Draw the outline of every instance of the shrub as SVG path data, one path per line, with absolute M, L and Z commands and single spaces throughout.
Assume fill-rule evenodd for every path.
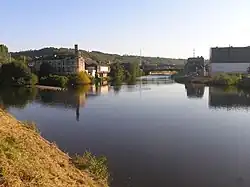
M 38 83 L 38 79 L 37 75 L 36 75 L 32 73 L 30 83 L 32 85 L 34 85 Z
M 3 64 L 1 68 L 0 77 L 0 84 L 7 85 L 26 85 L 35 84 L 37 80 L 35 77 L 36 76 L 32 74 L 28 66 L 22 63 L 18 62 L 13 62 L 11 63 Z
M 64 87 L 66 86 L 68 82 L 68 78 L 66 76 L 52 75 L 48 75 L 50 76 L 42 77 L 40 79 L 40 84 L 49 86 L 53 86 Z
M 91 80 L 89 76 L 86 72 L 81 72 L 79 73 L 74 75 L 70 75 L 69 78 L 69 85 L 73 85 L 74 86 L 79 85 L 83 85 L 90 84 L 91 82 Z
M 76 167 L 81 170 L 87 170 L 96 177 L 97 177 L 98 180 L 103 180 L 101 181 L 107 182 L 109 177 L 109 174 L 107 165 L 107 161 L 106 157 L 102 156 L 100 157 L 96 157 L 89 152 L 87 150 L 83 155 L 83 156 L 76 155 L 73 159 L 73 162 Z
M 225 73 L 221 73 L 223 74 L 219 74 L 212 77 L 213 84 L 222 85 L 234 85 L 238 84 L 241 79 L 241 75 L 233 74 L 230 75 Z

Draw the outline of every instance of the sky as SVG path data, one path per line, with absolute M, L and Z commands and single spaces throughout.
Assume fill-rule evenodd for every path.
M 176 58 L 187 58 L 193 56 L 193 49 L 195 49 L 195 55 L 200 56 L 209 57 L 210 47 L 230 46 L 250 46 L 250 0 L 17 0 L 1 0 L 0 3 L 0 43 L 4 43 L 8 46 L 10 51 L 17 51 L 31 49 L 39 49 L 43 47 L 73 47 L 76 42 L 81 49 L 100 51 L 110 53 L 140 55 L 140 49 L 143 56 L 154 56 Z

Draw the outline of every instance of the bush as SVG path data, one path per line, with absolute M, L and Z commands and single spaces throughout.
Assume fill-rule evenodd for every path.
M 48 75 L 50 76 L 42 77 L 40 79 L 40 83 L 41 85 L 52 86 L 64 87 L 66 86 L 68 82 L 68 78 L 66 76 L 52 75 Z
M 38 83 L 38 79 L 37 75 L 36 75 L 32 73 L 30 83 L 32 85 L 34 85 Z
M 13 62 L 11 63 L 3 64 L 1 68 L 0 77 L 0 84 L 5 85 L 25 85 L 36 84 L 37 82 L 37 78 L 31 72 L 31 71 L 28 66 L 22 63 L 18 62 Z
M 79 73 L 74 75 L 70 75 L 69 78 L 69 85 L 75 86 L 78 85 L 86 85 L 91 83 L 91 80 L 89 76 L 86 72 L 81 72 Z
M 234 85 L 238 84 L 242 77 L 240 76 L 242 75 L 233 74 L 229 75 L 231 74 L 221 73 L 223 74 L 219 74 L 212 77 L 212 80 L 213 84 L 220 85 Z
M 81 170 L 87 170 L 92 174 L 99 180 L 106 182 L 108 181 L 109 175 L 107 164 L 107 160 L 106 157 L 102 156 L 100 157 L 96 157 L 89 152 L 87 150 L 83 155 L 83 156 L 76 155 L 76 156 L 77 157 L 73 158 L 73 162 L 76 167 Z

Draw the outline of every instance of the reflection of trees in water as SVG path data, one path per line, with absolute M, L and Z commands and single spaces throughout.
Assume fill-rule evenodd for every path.
M 116 85 L 113 85 L 113 89 L 116 94 L 118 94 L 120 92 L 122 85 L 120 84 Z
M 37 99 L 36 101 L 42 104 L 43 104 L 60 107 L 69 108 L 75 108 L 79 106 L 83 106 L 85 105 L 86 95 L 84 91 L 84 89 L 77 89 L 75 90 L 71 89 L 73 90 L 63 91 L 45 90 L 39 90 L 38 94 Z
M 13 107 L 18 108 L 25 108 L 25 107 L 29 102 L 30 101 L 34 100 L 37 94 L 37 89 L 33 88 L 22 87 L 18 87 L 5 88 L 7 87 L 0 89 L 0 102 L 2 107 L 5 108 Z
M 0 107 L 4 109 L 6 109 L 10 107 L 21 108 L 25 108 L 28 103 L 35 100 L 37 102 L 44 105 L 47 105 L 59 108 L 59 107 L 64 108 L 70 108 L 76 111 L 76 116 L 77 120 L 79 120 L 80 112 L 80 107 L 84 107 L 86 100 L 86 94 L 84 93 L 88 92 L 89 88 L 90 87 L 83 86 L 85 87 L 73 88 L 75 89 L 70 89 L 67 91 L 42 90 L 39 90 L 35 88 L 28 88 L 24 87 L 16 88 L 2 88 L 0 91 Z
M 249 108 L 250 106 L 250 90 L 242 90 L 235 87 L 220 88 L 218 87 L 210 87 L 209 90 L 209 106 L 213 108 L 225 108 L 230 109 Z
M 187 93 L 187 97 L 190 98 L 202 98 L 204 95 L 205 86 L 200 84 L 185 84 L 185 88 Z

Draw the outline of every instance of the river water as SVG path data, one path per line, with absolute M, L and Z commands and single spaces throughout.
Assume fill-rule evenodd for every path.
M 241 91 L 234 88 L 211 88 L 198 85 L 181 85 L 168 80 L 142 82 L 135 85 L 126 85 L 113 87 L 107 86 L 97 88 L 93 87 L 83 88 L 82 90 L 61 92 L 57 91 L 47 91 L 32 89 L 0 89 L 0 106 L 5 108 L 20 120 L 35 121 L 43 136 L 47 139 L 54 142 L 63 150 L 72 155 L 83 153 L 86 149 L 97 155 L 105 155 L 108 159 L 109 168 L 112 176 L 112 187 L 212 187 L 250 187 L 250 115 L 249 111 L 250 101 L 250 91 Z

